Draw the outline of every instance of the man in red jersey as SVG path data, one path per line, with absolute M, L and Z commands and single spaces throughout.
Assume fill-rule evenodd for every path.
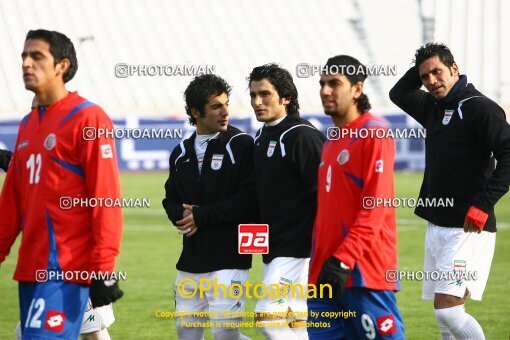
M 77 339 L 89 295 L 94 307 L 107 305 L 123 295 L 114 277 L 115 259 L 119 251 L 122 228 L 122 212 L 120 208 L 107 208 L 100 205 L 90 208 L 83 204 L 72 206 L 74 199 L 101 198 L 120 199 L 120 184 L 114 140 L 105 137 L 93 138 L 92 130 L 113 128 L 112 122 L 100 107 L 66 89 L 65 83 L 72 79 L 77 69 L 76 54 L 72 42 L 64 35 L 56 31 L 37 30 L 28 32 L 22 55 L 22 69 L 25 88 L 35 93 L 39 106 L 31 111 L 21 122 L 13 155 L 0 198 L 0 209 L 4 212 L 0 224 L 0 263 L 5 259 L 18 234 L 23 232 L 17 266 L 14 277 L 19 283 L 20 314 L 23 339 L 41 338 L 50 339 Z
M 320 94 L 325 113 L 331 116 L 336 127 L 328 132 L 329 141 L 324 145 L 318 177 L 318 209 L 314 227 L 309 278 L 310 284 L 330 284 L 333 292 L 333 298 L 321 297 L 308 300 L 310 326 L 308 330 L 310 339 L 337 339 L 341 338 L 398 339 L 405 338 L 402 318 L 396 304 L 394 292 L 398 290 L 398 282 L 387 282 L 386 271 L 395 271 L 397 267 L 396 221 L 394 208 L 374 205 L 377 198 L 391 200 L 394 196 L 393 172 L 395 152 L 394 141 L 390 138 L 380 138 L 383 134 L 374 132 L 380 129 L 387 131 L 384 123 L 367 112 L 371 107 L 368 98 L 363 92 L 363 83 L 366 78 L 366 68 L 355 58 L 344 55 L 329 58 L 320 79 Z M 346 318 L 327 318 L 323 312 L 341 312 L 348 313 Z M 329 323 L 329 327 L 312 327 L 320 321 Z

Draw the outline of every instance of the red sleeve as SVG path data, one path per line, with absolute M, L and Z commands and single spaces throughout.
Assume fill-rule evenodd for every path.
M 489 215 L 487 213 L 480 209 L 475 206 L 471 206 L 465 218 L 465 221 L 468 222 L 475 224 L 478 228 L 483 229 L 487 220 Z
M 363 152 L 361 157 L 363 166 L 362 174 L 363 186 L 359 200 L 359 210 L 356 218 L 351 228 L 349 228 L 347 236 L 333 255 L 352 269 L 357 261 L 364 256 L 365 252 L 370 250 L 374 241 L 379 234 L 384 224 L 386 209 L 393 209 L 381 205 L 372 209 L 363 209 L 363 199 L 369 197 L 391 199 L 394 197 L 394 188 L 393 173 L 395 154 L 395 148 L 393 139 L 389 138 L 374 138 L 364 140 Z
M 93 140 L 81 140 L 81 165 L 84 172 L 89 198 L 112 199 L 121 199 L 120 182 L 115 144 L 115 140 L 113 136 L 102 135 Z M 99 206 L 92 208 L 92 228 L 94 243 L 91 255 L 91 270 L 97 272 L 112 272 L 115 268 L 115 259 L 119 252 L 123 224 L 122 209 L 118 207 L 107 207 Z M 97 106 L 93 106 L 86 112 L 82 121 L 81 129 L 107 129 L 113 132 L 113 124 L 110 118 Z M 83 136 L 80 130 L 80 138 Z

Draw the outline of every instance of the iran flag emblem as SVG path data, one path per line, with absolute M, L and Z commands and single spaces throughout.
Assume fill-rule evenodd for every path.
M 455 110 L 445 110 L 444 112 L 444 116 L 442 122 L 443 125 L 447 125 L 450 121 L 453 115 L 454 111 Z

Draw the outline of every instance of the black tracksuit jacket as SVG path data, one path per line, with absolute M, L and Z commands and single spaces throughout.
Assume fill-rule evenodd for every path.
M 194 147 L 196 133 L 176 146 L 170 157 L 170 173 L 165 185 L 166 196 L 163 200 L 163 205 L 169 218 L 174 224 L 183 218 L 183 203 L 199 206 L 193 209 L 193 215 L 198 231 L 191 237 L 183 236 L 183 249 L 176 266 L 177 270 L 194 273 L 203 273 L 226 269 L 249 269 L 251 265 L 251 255 L 239 255 L 238 250 L 238 224 L 256 222 L 258 215 L 253 157 L 253 138 L 230 125 L 226 132 L 221 132 L 217 138 L 210 140 L 203 159 L 201 174 L 199 174 L 197 157 Z M 213 155 L 222 158 L 220 169 L 212 165 Z
M 489 215 L 483 230 L 496 232 L 496 220 L 494 212 L 494 205 L 509 190 L 510 180 L 510 125 L 507 123 L 505 113 L 501 107 L 475 89 L 467 80 L 463 74 L 444 99 L 438 101 L 430 94 L 420 89 L 422 85 L 416 66 L 409 69 L 390 91 L 390 99 L 403 110 L 419 122 L 426 130 L 426 164 L 423 182 L 420 192 L 420 198 L 454 198 L 454 207 L 417 207 L 414 212 L 419 216 L 436 225 L 446 227 L 462 228 L 467 212 L 472 205 L 484 211 Z
M 289 115 L 274 127 L 264 126 L 258 132 L 255 138 L 255 165 L 257 180 L 257 188 L 261 222 L 269 225 L 269 254 L 263 255 L 263 262 L 267 264 L 277 257 L 286 257 L 305 258 L 310 257 L 312 230 L 317 208 L 317 176 L 321 155 L 322 147 L 325 140 L 325 136 L 307 121 L 294 115 Z

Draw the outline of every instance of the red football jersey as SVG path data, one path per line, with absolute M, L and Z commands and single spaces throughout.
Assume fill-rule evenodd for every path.
M 394 208 L 381 206 L 370 209 L 370 198 L 394 199 L 394 173 L 395 145 L 392 138 L 377 138 L 387 133 L 374 133 L 376 129 L 387 131 L 386 123 L 377 119 L 369 113 L 365 113 L 340 130 L 341 139 L 328 141 L 324 146 L 318 176 L 318 209 L 314 226 L 309 278 L 310 283 L 316 284 L 318 276 L 326 259 L 333 256 L 339 259 L 353 270 L 347 282 L 347 287 L 362 287 L 380 290 L 397 290 L 397 282 L 386 282 L 386 271 L 397 269 L 397 259 L 396 217 Z M 363 206 L 363 199 L 368 200 L 367 208 Z M 348 133 L 358 131 L 358 136 Z
M 14 280 L 36 282 L 36 270 L 47 270 L 113 272 L 119 250 L 122 230 L 122 211 L 120 207 L 105 207 L 99 205 L 95 207 L 77 206 L 65 210 L 61 206 L 67 198 L 105 198 L 120 199 L 120 181 L 114 139 L 103 136 L 93 140 L 85 140 L 83 131 L 89 129 L 113 129 L 112 122 L 102 109 L 74 92 L 47 107 L 43 114 L 38 108 L 33 109 L 20 123 L 14 154 L 5 180 L 0 199 L 0 263 L 4 260 L 18 234 L 23 232 Z M 85 283 L 78 275 L 70 281 Z

